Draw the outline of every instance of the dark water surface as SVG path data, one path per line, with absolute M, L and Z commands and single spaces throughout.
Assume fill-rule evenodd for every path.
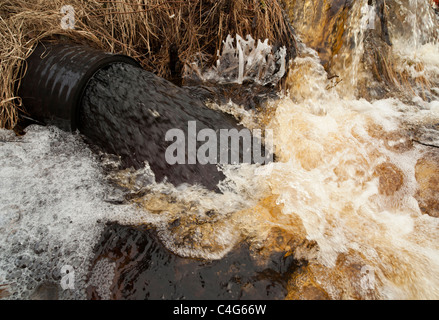
M 273 254 L 268 261 L 262 263 L 253 257 L 247 244 L 241 243 L 237 248 L 220 260 L 214 261 L 190 259 L 177 256 L 166 249 L 158 239 L 155 230 L 147 227 L 137 227 L 123 226 L 116 224 L 108 224 L 98 244 L 95 249 L 94 266 L 102 259 L 115 264 L 114 276 L 111 289 L 110 299 L 144 299 L 157 300 L 161 299 L 172 300 L 181 299 L 204 300 L 220 299 L 225 300 L 248 299 L 252 300 L 265 299 L 273 300 L 284 299 L 287 294 L 287 283 L 292 273 L 303 264 L 295 260 L 292 256 L 284 257 L 284 253 Z M 88 299 L 102 299 L 98 292 L 97 288 L 92 285 L 87 288 Z

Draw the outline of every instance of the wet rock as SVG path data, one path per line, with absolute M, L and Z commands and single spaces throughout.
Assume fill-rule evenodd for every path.
M 0 299 L 7 298 L 9 295 L 10 297 L 10 292 L 8 290 L 8 286 L 6 285 L 0 285 Z
M 340 50 L 344 42 L 345 25 L 353 5 L 354 1 L 350 0 L 325 1 L 306 1 L 284 0 L 292 23 L 294 28 L 306 45 L 314 49 L 318 52 L 323 64 L 327 70 L 331 67 L 333 58 Z
M 400 190 L 404 183 L 404 175 L 402 171 L 395 165 L 389 162 L 386 162 L 376 167 L 374 174 L 377 177 L 379 177 L 379 193 L 383 195 L 391 196 L 395 194 L 396 192 Z
M 416 197 L 422 212 L 431 216 L 439 218 L 439 152 L 431 152 L 417 162 L 415 169 L 415 176 L 419 186 Z
M 213 102 L 219 104 L 226 104 L 231 101 L 236 104 L 242 106 L 246 109 L 260 110 L 265 108 L 267 101 L 271 100 L 280 99 L 278 94 L 279 88 L 272 86 L 264 86 L 254 83 L 246 83 L 242 85 L 233 83 L 224 84 L 215 82 L 205 82 L 197 81 L 185 80 L 185 89 L 195 98 L 208 102 Z
M 299 269 L 290 280 L 288 284 L 288 289 L 289 293 L 286 299 L 299 300 L 372 300 L 381 299 L 378 289 L 379 283 L 379 279 L 373 267 L 369 265 L 367 261 L 361 253 L 353 250 L 348 251 L 350 252 L 340 254 L 334 267 L 326 267 L 317 263 L 312 263 Z
M 289 282 L 289 292 L 286 298 L 288 300 L 330 300 L 328 293 L 317 283 L 313 280 L 306 268 L 301 268 Z
M 431 27 L 425 28 L 425 21 L 418 19 L 414 22 L 406 23 L 413 20 L 412 14 L 426 17 L 429 21 L 434 14 L 427 2 L 417 3 L 418 2 L 376 0 L 367 2 L 355 0 L 284 0 L 294 28 L 306 45 L 317 52 L 326 71 L 332 76 L 340 76 L 342 91 L 353 92 L 356 96 L 372 100 L 398 96 L 409 97 L 412 93 L 430 99 L 432 86 L 424 76 L 414 76 L 397 68 L 401 63 L 393 47 L 392 39 L 404 38 L 416 29 L 421 43 L 434 42 L 437 37 L 437 28 L 433 27 L 434 19 Z M 420 64 L 416 66 L 417 71 L 422 71 L 424 67 Z M 363 75 L 359 75 L 360 70 L 364 70 Z
M 408 129 L 404 129 L 393 131 L 387 131 L 381 126 L 375 123 L 368 123 L 367 131 L 370 136 L 374 138 L 383 142 L 385 148 L 389 150 L 394 152 L 401 153 L 406 152 L 412 149 L 414 145 L 411 133 Z

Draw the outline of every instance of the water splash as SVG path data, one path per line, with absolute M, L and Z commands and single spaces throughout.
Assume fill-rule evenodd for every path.
M 258 166 L 246 165 L 221 167 L 227 178 L 220 187 L 224 194 L 216 194 L 199 187 L 184 186 L 176 188 L 166 183 L 156 184 L 148 166 L 138 171 L 117 171 L 117 161 L 107 159 L 100 163 L 77 136 L 71 136 L 52 128 L 31 127 L 25 137 L 19 139 L 4 131 L 0 132 L 1 229 L 0 289 L 6 283 L 17 298 L 29 296 L 41 280 L 59 281 L 59 275 L 51 273 L 67 263 L 77 268 L 78 290 L 73 297 L 83 298 L 88 264 L 92 247 L 102 230 L 101 221 L 116 221 L 122 224 L 153 224 L 158 230 L 159 236 L 169 250 L 182 256 L 200 259 L 220 259 L 242 241 L 249 243 L 255 258 L 262 261 L 273 252 L 281 252 L 309 262 L 289 279 L 289 298 L 376 299 L 439 299 L 439 252 L 437 207 L 438 152 L 414 141 L 414 137 L 433 144 L 439 141 L 439 102 L 434 99 L 427 101 L 413 94 L 410 104 L 396 97 L 372 101 L 359 98 L 332 82 L 317 52 L 304 45 L 300 54 L 291 65 L 286 83 L 287 91 L 283 97 L 269 103 L 266 112 L 258 115 L 231 104 L 215 107 L 238 116 L 247 126 L 272 128 L 278 161 L 263 170 Z M 423 3 L 412 1 L 396 2 L 399 6 L 390 29 L 396 52 L 411 57 L 397 65 L 407 71 L 411 66 L 410 59 L 417 59 L 424 67 L 420 72 L 433 82 L 439 75 L 437 42 L 432 40 L 431 13 Z M 266 43 L 238 39 L 239 45 L 233 46 L 230 38 L 212 79 L 218 79 L 218 70 L 223 68 L 223 81 L 245 81 L 247 76 L 258 74 L 255 61 L 266 63 L 269 56 Z M 345 64 L 343 71 L 349 87 L 361 85 L 361 77 L 371 75 L 360 64 L 366 27 L 366 1 L 358 1 L 347 27 L 355 44 L 345 56 L 352 64 Z M 90 277 L 105 295 L 109 294 L 108 278 Z M 112 274 L 114 267 L 103 260 L 96 268 Z M 410 21 L 408 30 L 397 28 L 396 21 Z M 128 195 L 132 203 L 119 205 L 113 204 Z M 115 190 L 107 184 L 109 180 L 123 188 Z M 112 167 L 106 176 L 100 166 Z M 428 21 L 424 28 L 419 21 Z M 407 47 L 417 49 L 408 52 Z
M 287 51 L 285 47 L 280 48 L 275 52 L 273 52 L 273 47 L 268 44 L 268 39 L 262 42 L 261 40 L 256 41 L 248 34 L 246 40 L 239 35 L 234 38 L 229 34 L 223 43 L 223 49 L 221 55 L 218 52 L 218 59 L 215 67 L 204 71 L 201 61 L 193 62 L 190 66 L 190 68 L 186 68 L 185 78 L 196 77 L 203 81 L 214 81 L 220 83 L 236 83 L 241 84 L 245 81 L 252 81 L 260 85 L 275 84 L 285 75 L 287 62 L 286 59 Z

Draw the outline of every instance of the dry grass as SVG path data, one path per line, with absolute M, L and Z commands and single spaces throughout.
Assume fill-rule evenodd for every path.
M 166 78 L 171 77 L 170 52 L 176 52 L 181 64 L 189 63 L 197 52 L 205 56 L 208 62 L 213 63 L 217 52 L 228 34 L 252 35 L 256 39 L 269 39 L 272 44 L 281 44 L 294 49 L 295 44 L 284 18 L 280 4 L 275 0 L 113 0 L 90 0 L 3 0 L 0 4 L 0 68 L 2 75 L 0 82 L 0 128 L 12 128 L 17 122 L 17 112 L 21 107 L 20 97 L 15 96 L 25 67 L 24 61 L 32 52 L 38 42 L 42 40 L 66 40 L 83 43 L 112 52 L 127 54 L 137 59 L 146 69 Z M 76 24 L 74 30 L 63 30 L 61 26 L 63 15 L 59 12 L 64 5 L 72 5 L 75 9 Z

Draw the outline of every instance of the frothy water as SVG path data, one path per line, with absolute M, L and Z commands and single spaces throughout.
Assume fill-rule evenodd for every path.
M 60 269 L 65 265 L 74 266 L 76 274 L 76 290 L 63 292 L 62 298 L 84 298 L 86 285 L 91 282 L 107 297 L 109 288 L 108 277 L 99 277 L 98 272 L 112 274 L 112 264 L 104 261 L 96 267 L 94 274 L 87 279 L 92 250 L 107 220 L 127 225 L 152 224 L 166 247 L 179 256 L 203 259 L 221 259 L 243 240 L 258 252 L 257 259 L 275 251 L 286 252 L 309 263 L 289 280 L 289 298 L 312 298 L 306 288 L 318 289 L 332 299 L 439 299 L 439 219 L 425 213 L 423 207 L 434 208 L 438 193 L 434 183 L 439 176 L 438 152 L 425 144 L 438 145 L 439 107 L 437 81 L 439 74 L 439 46 L 432 36 L 434 26 L 419 27 L 419 18 L 409 12 L 421 12 L 435 27 L 438 23 L 424 5 L 411 0 L 396 11 L 407 21 L 418 27 L 404 33 L 391 23 L 393 53 L 400 58 L 398 67 L 418 78 L 420 72 L 432 84 L 433 99 L 423 99 L 414 93 L 410 102 L 396 97 L 372 101 L 354 97 L 359 74 L 367 71 L 357 68 L 364 48 L 360 44 L 352 54 L 354 64 L 346 68 L 352 91 L 346 86 L 334 86 L 315 51 L 303 45 L 300 55 L 292 62 L 287 80 L 287 91 L 277 100 L 268 102 L 265 112 L 259 114 L 232 103 L 211 106 L 234 115 L 250 128 L 273 129 L 277 162 L 266 166 L 253 165 L 221 166 L 227 178 L 220 186 L 222 194 L 207 191 L 199 186 L 175 186 L 165 183 L 155 183 L 151 169 L 117 171 L 117 159 L 96 157 L 82 141 L 81 136 L 64 133 L 55 128 L 29 127 L 25 136 L 17 138 L 9 131 L 0 131 L 0 247 L 0 285 L 8 285 L 13 299 L 29 297 L 40 283 L 61 281 Z M 359 14 L 356 27 L 351 29 L 359 44 L 363 41 L 367 21 Z M 359 1 L 354 12 L 361 13 L 368 3 Z M 130 203 L 122 201 L 128 193 L 132 195 Z M 422 65 L 423 69 L 415 68 L 413 61 Z
M 262 41 L 253 39 L 249 34 L 244 40 L 239 34 L 234 37 L 228 35 L 223 44 L 223 49 L 220 55 L 218 51 L 218 58 L 214 67 L 210 68 L 203 67 L 202 57 L 198 57 L 198 61 L 195 61 L 186 67 L 184 78 L 197 78 L 203 81 L 214 81 L 217 83 L 236 83 L 241 84 L 245 81 L 250 80 L 260 85 L 275 84 L 285 75 L 287 62 L 286 58 L 287 54 L 287 49 L 283 47 L 276 50 L 268 43 L 268 39 Z
M 377 298 L 435 298 L 439 292 L 437 231 L 438 225 L 437 219 L 422 214 L 415 197 L 418 186 L 415 176 L 416 164 L 426 150 L 418 146 L 404 147 L 411 140 L 410 135 L 404 131 L 403 122 L 415 124 L 438 122 L 437 100 L 423 106 L 423 111 L 394 99 L 381 100 L 371 103 L 365 100 L 348 100 L 328 95 L 327 99 L 297 103 L 285 98 L 280 102 L 270 125 L 275 131 L 275 146 L 282 163 L 276 163 L 269 179 L 271 191 L 276 197 L 284 215 L 298 216 L 305 229 L 306 239 L 317 241 L 319 252 L 307 257 L 321 268 L 314 276 L 327 292 L 332 292 L 342 285 L 339 280 L 327 277 L 340 272 L 340 255 L 357 253 L 356 263 L 374 269 L 376 281 L 373 288 Z M 333 292 L 335 298 L 349 298 L 340 293 Z
M 0 172 L 1 181 L 0 196 L 2 200 L 0 227 L 1 258 L 0 263 L 0 282 L 8 291 L 13 299 L 32 298 L 35 291 L 42 284 L 60 283 L 62 276 L 61 271 L 64 266 L 72 266 L 75 272 L 75 290 L 64 290 L 61 299 L 82 299 L 86 297 L 85 289 L 91 284 L 105 291 L 109 287 L 106 276 L 99 286 L 100 276 L 95 274 L 87 278 L 94 247 L 107 222 L 115 222 L 128 225 L 151 224 L 156 227 L 160 238 L 168 249 L 184 257 L 219 259 L 232 249 L 240 238 L 234 223 L 228 224 L 230 213 L 248 206 L 249 199 L 258 197 L 251 189 L 257 188 L 251 183 L 236 180 L 233 186 L 226 183 L 222 188 L 224 194 L 220 195 L 200 187 L 183 185 L 178 188 L 166 183 L 156 184 L 150 167 L 136 171 L 121 171 L 115 170 L 104 173 L 103 168 L 117 167 L 118 161 L 103 154 L 101 159 L 94 154 L 82 140 L 81 135 L 72 135 L 53 127 L 30 126 L 23 137 L 16 137 L 13 132 L 4 130 L 0 132 L 1 153 L 0 158 L 1 167 Z M 130 204 L 122 204 L 127 193 L 135 193 L 147 189 L 148 195 Z M 186 219 L 180 230 L 171 230 L 171 224 L 179 217 Z M 217 212 L 212 219 L 206 215 L 206 211 Z M 192 237 L 190 244 L 180 240 L 184 237 Z M 246 188 L 251 197 L 244 196 Z M 204 240 L 199 237 L 203 233 L 207 236 Z M 118 185 L 116 189 L 112 184 L 115 180 Z M 170 201 L 178 203 L 172 207 Z M 226 172 L 234 169 L 223 168 Z M 194 244 L 201 240 L 200 246 Z

